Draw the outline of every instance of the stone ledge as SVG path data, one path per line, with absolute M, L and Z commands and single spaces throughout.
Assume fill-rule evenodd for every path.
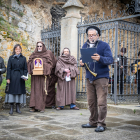
M 76 106 L 80 108 L 81 109 L 88 109 L 88 103 L 83 101 L 76 101 Z
M 114 111 L 114 112 L 123 114 L 134 115 L 140 115 L 140 105 L 139 104 L 131 105 L 113 105 L 109 104 L 107 105 L 108 107 L 109 112 L 110 111 Z
M 108 111 L 114 112 L 120 114 L 137 115 L 140 115 L 140 105 L 139 104 L 127 105 L 117 105 L 107 104 L 107 107 Z M 76 101 L 76 106 L 80 108 L 81 109 L 88 109 L 88 103 L 83 101 Z

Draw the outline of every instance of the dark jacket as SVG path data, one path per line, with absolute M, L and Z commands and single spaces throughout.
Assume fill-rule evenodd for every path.
M 9 91 L 6 93 L 11 94 L 23 94 L 27 93 L 25 91 L 25 83 L 24 79 L 21 78 L 22 75 L 25 75 L 26 77 L 27 73 L 27 65 L 26 58 L 22 55 L 19 56 L 19 58 L 15 57 L 13 55 L 9 57 L 7 68 L 7 74 L 6 79 L 10 79 Z
M 124 56 L 123 58 L 121 55 L 118 55 L 118 59 L 119 59 L 117 63 L 117 76 L 121 75 L 123 72 L 124 70 L 124 75 L 126 75 L 127 69 L 127 57 Z M 122 66 L 123 66 L 123 68 L 119 68 Z M 124 61 L 124 62 L 123 63 L 123 61 Z M 120 69 L 121 70 L 119 70 L 119 69 Z M 120 74 L 119 72 L 120 71 Z
M 107 43 L 102 41 L 98 41 L 97 46 L 97 54 L 101 55 L 100 56 L 100 60 L 97 62 L 95 62 L 95 73 L 97 73 L 97 76 L 96 77 L 92 75 L 89 71 L 89 70 L 86 69 L 86 78 L 87 78 L 91 81 L 93 81 L 100 78 L 108 78 L 109 80 L 109 70 L 108 65 L 112 64 L 113 63 L 113 59 L 112 54 L 110 47 Z M 89 67 L 92 72 L 94 68 L 94 62 L 90 62 L 92 63 L 89 63 Z M 89 45 L 88 40 L 83 46 L 82 48 L 89 48 Z
M 136 71 L 136 78 L 138 75 L 138 79 L 140 82 L 140 71 L 139 69 L 137 73 Z M 135 64 L 139 64 L 137 63 L 140 62 L 140 59 L 137 59 L 135 62 Z
M 1 68 L 0 74 L 0 86 L 2 82 L 2 78 L 1 74 L 5 73 L 6 72 L 6 68 L 4 64 L 4 61 L 2 57 L 0 57 L 0 70 Z

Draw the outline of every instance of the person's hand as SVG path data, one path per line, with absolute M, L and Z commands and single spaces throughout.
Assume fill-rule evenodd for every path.
M 24 81 L 27 81 L 27 79 L 24 79 Z
M 80 61 L 80 65 L 83 66 L 84 64 L 84 62 L 83 64 L 81 59 Z
M 68 69 L 63 70 L 67 73 L 69 73 L 71 71 Z
M 122 68 L 123 68 L 123 66 L 119 67 Z
M 99 61 L 100 57 L 100 55 L 96 53 L 92 56 L 91 57 L 91 58 L 97 61 Z
M 10 84 L 10 79 L 7 79 L 7 83 Z
M 69 77 L 71 73 L 69 73 L 71 72 L 67 73 L 67 77 Z

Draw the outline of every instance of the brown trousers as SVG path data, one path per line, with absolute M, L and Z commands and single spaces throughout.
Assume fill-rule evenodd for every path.
M 98 79 L 92 82 L 91 84 L 87 78 L 87 95 L 89 108 L 91 115 L 89 119 L 89 124 L 95 126 L 96 126 L 96 125 L 105 127 L 106 126 L 105 121 L 105 120 L 107 113 L 107 101 L 108 85 L 108 79 L 106 78 L 102 78 Z

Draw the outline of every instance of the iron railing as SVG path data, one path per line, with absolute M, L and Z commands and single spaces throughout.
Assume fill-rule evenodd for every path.
M 110 73 L 110 78 L 109 87 L 108 98 L 110 102 L 114 102 L 115 104 L 123 102 L 138 102 L 139 100 L 138 87 L 138 79 L 132 71 L 132 68 L 136 67 L 131 65 L 138 59 L 138 51 L 140 51 L 139 47 L 140 39 L 139 35 L 140 31 L 140 24 L 133 23 L 125 20 L 134 18 L 140 16 L 140 14 L 137 14 L 135 10 L 135 3 L 136 2 L 132 1 L 130 7 L 128 4 L 126 9 L 122 11 L 117 11 L 115 15 L 111 9 L 111 15 L 105 17 L 105 13 L 104 12 L 102 18 L 98 17 L 96 13 L 94 17 L 89 16 L 85 19 L 81 18 L 81 22 L 79 22 L 77 26 L 78 30 L 78 52 L 77 56 L 78 60 L 78 65 L 80 72 L 80 76 L 78 76 L 77 81 L 77 99 L 81 100 L 85 100 L 87 98 L 86 93 L 86 88 L 85 69 L 81 67 L 80 67 L 79 63 L 80 59 L 80 49 L 87 39 L 86 32 L 86 28 L 90 26 L 94 25 L 100 28 L 101 32 L 101 35 L 100 40 L 107 42 L 110 46 L 114 60 L 114 64 L 109 65 Z M 121 48 L 126 48 L 127 51 L 125 55 L 122 56 L 123 64 L 120 64 L 120 61 L 121 57 L 120 52 Z M 121 76 L 121 70 L 120 66 L 123 65 L 122 74 Z M 127 60 L 126 64 L 124 63 L 124 59 L 128 59 Z

